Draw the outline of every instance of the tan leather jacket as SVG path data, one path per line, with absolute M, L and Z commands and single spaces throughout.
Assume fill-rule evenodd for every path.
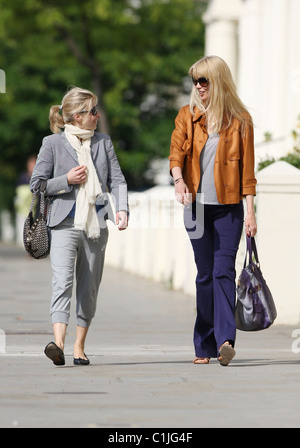
M 254 171 L 254 138 L 252 126 L 248 125 L 243 136 L 240 133 L 240 121 L 234 118 L 230 127 L 221 131 L 215 159 L 214 172 L 214 178 L 218 202 L 225 204 L 232 204 L 239 203 L 243 196 L 256 194 L 256 182 Z M 181 167 L 184 180 L 194 201 L 200 182 L 200 154 L 206 143 L 208 136 L 205 124 L 205 115 L 196 108 L 194 117 L 191 113 L 188 105 L 181 108 L 175 120 L 175 128 L 171 136 L 170 161 L 170 170 L 175 167 Z

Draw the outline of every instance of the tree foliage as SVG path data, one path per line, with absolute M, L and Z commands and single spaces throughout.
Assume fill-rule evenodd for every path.
M 149 163 L 153 158 L 167 156 L 174 118 L 178 108 L 177 100 L 183 89 L 183 80 L 191 63 L 203 56 L 204 33 L 201 15 L 207 4 L 205 0 L 89 0 L 83 2 L 50 0 L 15 0 L 11 2 L 0 0 L 0 42 L 1 46 L 0 67 L 6 74 L 6 94 L 0 94 L 0 208 L 11 206 L 16 178 L 24 168 L 28 155 L 38 152 L 43 137 L 50 133 L 48 118 L 49 108 L 54 104 L 59 104 L 68 86 L 77 85 L 91 89 L 97 93 L 101 110 L 100 131 L 111 134 L 125 175 L 131 188 L 140 188 L 145 186 L 144 174 Z

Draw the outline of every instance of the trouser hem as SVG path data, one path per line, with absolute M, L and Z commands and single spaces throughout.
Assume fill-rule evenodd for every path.
M 78 326 L 86 328 L 90 326 L 91 322 L 91 319 L 87 320 L 79 317 L 78 316 L 76 322 L 77 326 Z
M 56 311 L 51 314 L 52 324 L 58 323 L 62 323 L 66 325 L 70 324 L 69 323 L 69 315 L 68 313 Z

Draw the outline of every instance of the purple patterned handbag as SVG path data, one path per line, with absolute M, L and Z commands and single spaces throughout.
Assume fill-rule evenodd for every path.
M 260 269 L 256 245 L 254 237 L 247 236 L 247 247 L 245 256 L 244 265 L 239 278 L 237 288 L 237 298 L 235 314 L 236 325 L 237 329 L 245 331 L 257 331 L 265 329 L 272 325 L 277 316 L 277 312 L 273 298 Z M 249 262 L 246 267 L 247 256 L 249 255 Z

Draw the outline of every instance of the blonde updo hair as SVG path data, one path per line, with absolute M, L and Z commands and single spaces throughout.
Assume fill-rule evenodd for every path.
M 93 103 L 97 104 L 98 100 L 97 96 L 89 90 L 80 88 L 81 87 L 71 86 L 65 95 L 62 100 L 61 106 L 57 105 L 51 106 L 49 114 L 50 128 L 53 133 L 57 133 L 61 132 L 65 125 L 73 122 L 74 118 L 74 114 L 79 113 L 85 110 L 89 110 L 93 108 Z

